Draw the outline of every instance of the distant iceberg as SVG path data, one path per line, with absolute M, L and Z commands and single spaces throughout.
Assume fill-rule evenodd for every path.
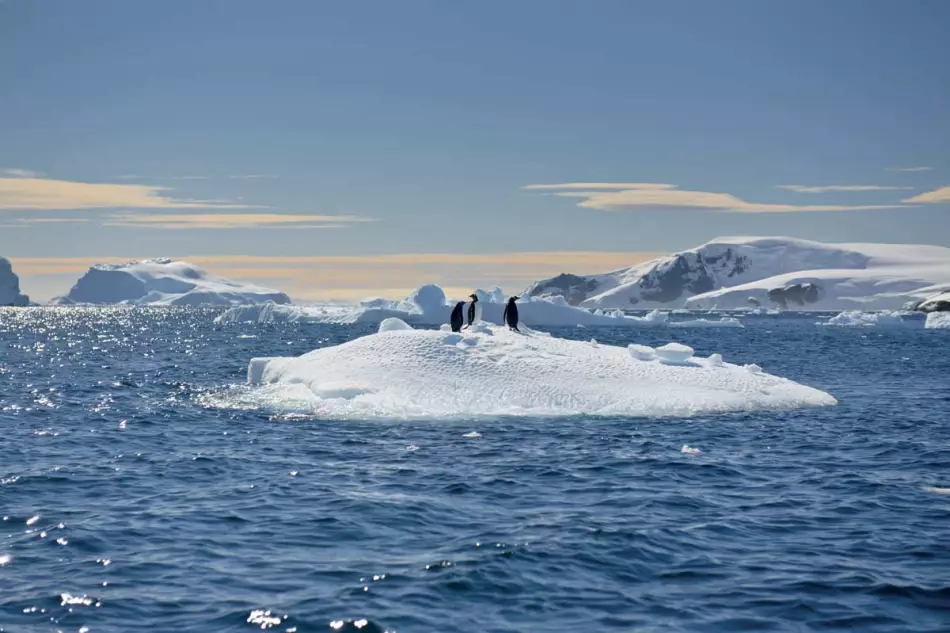
M 837 402 L 830 394 L 763 372 L 755 365 L 743 367 L 723 362 L 720 355 L 698 358 L 690 347 L 672 343 L 656 349 L 640 346 L 626 348 L 564 339 L 531 330 L 519 333 L 483 322 L 460 334 L 437 330 L 412 330 L 407 324 L 388 321 L 383 331 L 293 358 L 254 358 L 248 365 L 248 382 L 258 387 L 245 396 L 279 409 L 290 409 L 326 418 L 431 418 L 440 419 L 506 415 L 549 416 L 593 415 L 604 416 L 685 416 L 718 412 L 737 412 L 833 405 Z
M 276 290 L 214 276 L 195 265 L 187 262 L 161 258 L 115 265 L 101 264 L 93 266 L 77 282 L 66 296 L 54 299 L 52 303 L 61 305 L 80 304 L 109 304 L 181 306 L 257 304 L 267 302 L 275 304 L 289 304 L 291 300 L 287 295 Z
M 29 297 L 20 292 L 19 279 L 17 275 L 13 271 L 11 263 L 5 257 L 0 257 L 0 306 L 13 306 L 17 307 L 29 305 Z
M 852 327 L 900 327 L 918 325 L 923 321 L 911 319 L 905 320 L 903 316 L 911 317 L 914 315 L 898 311 L 865 312 L 859 311 L 845 311 L 818 325 L 829 326 Z
M 950 329 L 950 312 L 932 312 L 927 314 L 925 325 L 926 329 Z
M 367 299 L 348 309 L 304 306 L 277 306 L 265 305 L 231 308 L 217 317 L 215 323 L 255 322 L 260 323 L 299 321 L 347 324 L 378 324 L 389 318 L 398 318 L 414 326 L 437 325 L 448 323 L 451 311 L 456 302 L 447 299 L 442 287 L 432 284 L 421 286 L 400 302 L 377 298 Z M 529 327 L 622 326 L 646 326 L 665 325 L 669 319 L 666 312 L 654 311 L 642 317 L 629 316 L 618 310 L 588 310 L 569 305 L 563 297 L 543 298 L 522 298 L 518 302 L 520 321 Z M 475 291 L 482 309 L 482 320 L 493 323 L 501 323 L 507 298 L 499 287 L 489 291 L 479 289 Z

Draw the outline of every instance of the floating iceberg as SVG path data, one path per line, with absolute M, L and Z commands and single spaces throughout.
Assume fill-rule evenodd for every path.
M 925 325 L 925 328 L 930 329 L 950 329 L 950 312 L 932 312 L 927 314 Z
M 904 313 L 897 311 L 869 312 L 855 311 L 845 311 L 831 318 L 827 321 L 818 325 L 827 326 L 858 327 L 902 327 L 908 325 L 916 325 L 917 321 L 906 321 L 901 317 Z
M 11 263 L 5 257 L 0 257 L 0 306 L 25 306 L 29 305 L 29 297 L 20 292 L 19 282 L 19 278 L 13 271 Z
M 399 302 L 380 298 L 367 299 L 347 309 L 341 308 L 330 309 L 301 306 L 235 306 L 215 318 L 216 323 L 250 322 L 264 323 L 294 321 L 306 321 L 320 323 L 359 324 L 378 324 L 390 318 L 398 318 L 413 326 L 428 326 L 448 323 L 451 311 L 456 302 L 447 299 L 442 288 L 436 285 L 424 285 Z M 619 310 L 599 310 L 591 311 L 569 305 L 563 297 L 539 298 L 522 297 L 518 302 L 520 321 L 528 326 L 545 327 L 664 325 L 668 320 L 668 313 L 655 310 L 642 317 L 628 316 Z M 480 289 L 475 291 L 482 309 L 482 320 L 501 324 L 507 298 L 498 287 L 489 292 Z
M 290 298 L 285 294 L 276 290 L 214 276 L 188 262 L 160 258 L 151 260 L 135 261 L 117 265 L 101 264 L 91 267 L 77 282 L 66 296 L 54 299 L 52 303 L 73 304 L 173 305 L 180 306 L 253 304 L 268 302 L 279 304 L 290 304 Z
M 293 358 L 255 358 L 249 362 L 248 379 L 255 402 L 332 419 L 450 418 L 509 415 L 548 416 L 590 415 L 607 416 L 686 416 L 705 413 L 787 409 L 837 404 L 828 393 L 775 376 L 723 362 L 718 354 L 707 359 L 694 356 L 691 348 L 673 343 L 655 350 L 642 345 L 626 348 L 558 338 L 530 330 L 519 333 L 482 322 L 460 334 L 436 330 L 393 329 L 390 321 L 384 331 Z
M 719 321 L 714 320 L 700 319 L 681 321 L 673 321 L 669 322 L 669 327 L 698 328 L 711 328 L 720 327 L 742 328 L 744 327 L 740 321 L 733 317 L 722 317 Z

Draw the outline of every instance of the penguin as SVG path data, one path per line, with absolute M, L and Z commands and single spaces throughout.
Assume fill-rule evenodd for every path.
M 473 300 L 469 303 L 468 312 L 468 324 L 464 327 L 469 327 L 481 319 L 481 306 L 477 306 L 478 300 L 477 295 L 471 293 L 470 298 Z
M 503 314 L 503 320 L 509 327 L 511 329 L 517 332 L 521 332 L 518 328 L 519 318 L 518 309 L 515 303 L 520 297 L 516 296 L 512 296 L 508 301 Z
M 464 322 L 463 309 L 465 302 L 459 301 L 452 311 L 451 314 L 450 320 L 452 332 L 459 332 L 461 329 Z

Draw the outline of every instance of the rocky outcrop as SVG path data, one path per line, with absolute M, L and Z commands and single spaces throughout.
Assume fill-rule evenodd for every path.
M 912 309 L 925 313 L 938 312 L 950 312 L 950 292 L 944 292 L 944 293 L 931 297 L 920 302 Z
M 821 294 L 821 290 L 820 286 L 814 283 L 797 283 L 769 290 L 767 294 L 769 300 L 781 307 L 786 308 L 792 305 L 803 306 L 817 302 L 820 298 Z
M 563 297 L 570 305 L 575 306 L 579 305 L 589 297 L 600 285 L 595 279 L 567 273 L 563 273 L 550 279 L 538 282 L 527 289 L 524 294 L 531 297 Z

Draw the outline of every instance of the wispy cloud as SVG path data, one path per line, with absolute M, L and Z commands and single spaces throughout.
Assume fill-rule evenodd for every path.
M 779 185 L 775 188 L 802 193 L 848 192 L 882 191 L 903 190 L 911 190 L 915 187 L 903 186 L 860 185 L 838 185 L 816 186 L 792 185 Z
M 950 202 L 950 186 L 946 186 L 935 190 L 920 194 L 903 201 L 909 203 L 946 203 Z
M 19 218 L 12 218 L 4 220 L 0 223 L 0 227 L 9 228 L 22 228 L 34 225 L 60 224 L 65 223 L 85 223 L 89 221 L 88 218 L 74 217 L 23 217 Z
M 67 210 L 101 208 L 144 208 L 189 209 L 214 208 L 225 209 L 248 208 L 263 208 L 258 206 L 242 204 L 224 200 L 200 200 L 175 198 L 168 195 L 169 188 L 135 184 L 91 183 L 32 177 L 2 177 L 0 181 L 0 210 Z
M 43 173 L 26 169 L 18 168 L 10 168 L 6 169 L 0 170 L 0 174 L 8 177 L 17 178 L 36 178 L 44 176 Z
M 128 227 L 145 227 L 159 229 L 232 229 L 265 228 L 322 229 L 344 228 L 355 223 L 375 222 L 375 219 L 355 216 L 278 214 L 274 213 L 233 213 L 183 214 L 146 213 L 128 214 L 111 214 L 104 218 L 103 224 L 107 226 Z
M 922 166 L 918 166 L 916 167 L 896 167 L 886 168 L 886 171 L 895 172 L 921 172 L 932 171 L 934 167 Z
M 566 183 L 554 185 L 527 185 L 524 189 L 547 189 L 556 191 L 553 196 L 584 198 L 577 206 L 608 211 L 630 211 L 669 208 L 692 209 L 732 213 L 770 213 L 856 211 L 900 208 L 906 205 L 797 205 L 749 202 L 727 193 L 680 190 L 674 185 L 655 185 L 636 188 L 626 188 L 624 183 L 615 183 L 616 187 L 610 187 L 611 183 L 599 183 L 601 191 L 585 190 L 584 183 Z

